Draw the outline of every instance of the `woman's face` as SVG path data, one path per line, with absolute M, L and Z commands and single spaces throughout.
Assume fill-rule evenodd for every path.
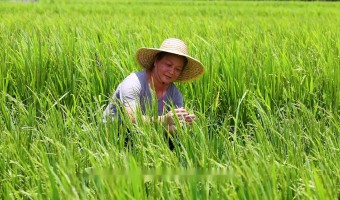
M 155 64 L 154 62 L 155 66 L 153 69 L 154 76 L 157 76 L 157 79 L 165 84 L 168 84 L 175 81 L 178 78 L 182 71 L 185 63 L 185 59 L 184 57 L 172 54 L 165 54 L 162 58 L 158 59 L 156 59 Z

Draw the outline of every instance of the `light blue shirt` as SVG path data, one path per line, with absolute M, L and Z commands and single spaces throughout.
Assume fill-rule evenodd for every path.
M 128 76 L 120 83 L 115 92 L 112 98 L 112 100 L 107 107 L 104 112 L 104 119 L 111 115 L 113 118 L 123 106 L 125 107 L 129 107 L 134 110 L 135 110 L 138 105 L 140 105 L 142 113 L 145 114 L 146 112 L 147 105 L 152 105 L 152 97 L 149 85 L 148 83 L 146 70 L 138 72 L 132 73 Z M 177 108 L 183 107 L 183 97 L 181 93 L 173 83 L 171 83 L 166 92 L 163 98 L 158 99 L 158 116 L 162 115 L 166 113 L 170 110 L 172 104 Z

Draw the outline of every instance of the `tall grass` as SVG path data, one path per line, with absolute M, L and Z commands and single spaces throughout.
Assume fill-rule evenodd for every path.
M 0 2 L 0 99 L 0 195 L 1 199 L 161 199 L 294 199 L 338 199 L 340 194 L 339 134 L 340 130 L 340 88 L 339 4 L 316 2 L 215 2 L 186 1 L 170 3 L 158 1 L 98 1 L 97 3 L 77 1 L 67 2 L 40 1 L 35 3 Z M 102 124 L 102 112 L 118 84 L 130 73 L 141 69 L 135 59 L 135 51 L 141 46 L 156 47 L 167 37 L 179 37 L 188 43 L 190 53 L 199 59 L 207 67 L 204 76 L 194 82 L 177 84 L 184 96 L 186 107 L 196 113 L 198 119 L 192 127 L 178 127 L 178 133 L 173 139 L 175 148 L 172 152 L 161 127 L 151 123 L 140 122 L 135 126 L 125 119 L 125 126 L 129 127 L 129 133 L 116 122 Z M 128 134 L 134 143 L 129 147 L 125 147 L 124 140 Z

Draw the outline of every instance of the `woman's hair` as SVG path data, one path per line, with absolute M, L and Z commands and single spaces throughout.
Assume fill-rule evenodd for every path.
M 187 65 L 188 61 L 188 60 L 185 56 L 181 56 L 179 55 L 166 52 L 160 52 L 156 54 L 154 58 L 154 62 L 153 60 L 152 64 L 149 69 L 152 70 L 154 67 L 154 63 L 156 60 L 160 60 L 167 55 L 174 55 L 179 56 L 184 58 L 184 63 L 183 68 Z

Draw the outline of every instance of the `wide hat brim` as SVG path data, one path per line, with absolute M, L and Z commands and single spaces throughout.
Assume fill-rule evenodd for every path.
M 181 52 L 155 48 L 148 48 L 145 47 L 141 48 L 137 51 L 136 56 L 138 62 L 143 68 L 148 69 L 152 67 L 154 63 L 155 57 L 159 52 L 165 52 L 174 54 L 186 57 L 188 61 L 186 65 L 180 75 L 175 81 L 176 82 L 184 82 L 191 81 L 198 78 L 200 76 L 206 71 L 201 63 L 201 62 L 190 56 Z

